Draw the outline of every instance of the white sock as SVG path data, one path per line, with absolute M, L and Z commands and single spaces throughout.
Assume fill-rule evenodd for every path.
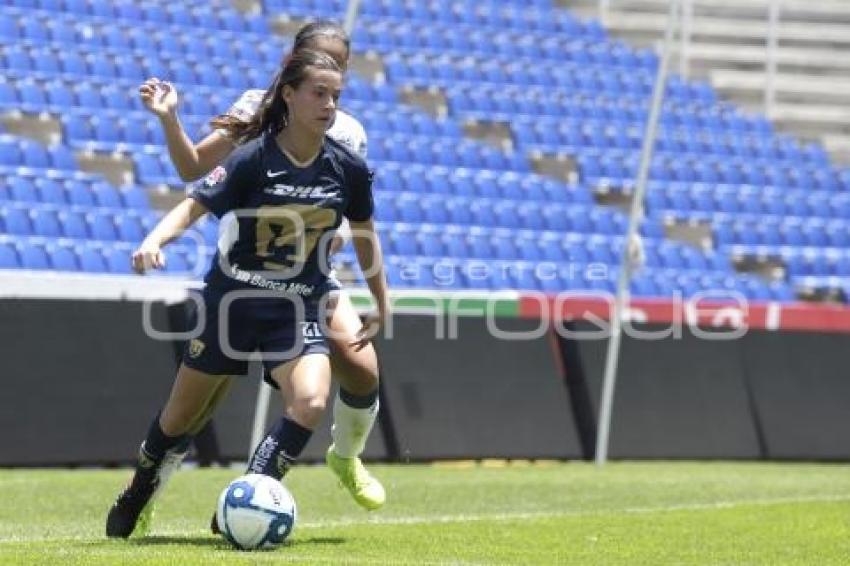
M 346 405 L 337 393 L 333 408 L 334 422 L 331 431 L 334 442 L 334 450 L 337 455 L 344 458 L 351 458 L 358 457 L 365 448 L 366 442 L 376 420 L 379 408 L 379 402 L 377 398 L 372 406 L 365 408 L 356 408 Z

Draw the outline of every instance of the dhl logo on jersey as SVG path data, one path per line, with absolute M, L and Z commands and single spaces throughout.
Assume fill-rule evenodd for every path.
M 339 195 L 339 189 L 335 187 L 307 186 L 297 186 L 281 184 L 276 184 L 272 186 L 265 188 L 263 192 L 276 196 L 281 196 L 305 199 L 312 199 L 317 200 L 335 197 Z

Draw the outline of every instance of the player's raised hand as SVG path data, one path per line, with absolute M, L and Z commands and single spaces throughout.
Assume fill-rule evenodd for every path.
M 161 81 L 157 78 L 153 77 L 145 81 L 139 88 L 139 95 L 145 107 L 157 116 L 162 117 L 174 112 L 178 105 L 178 95 L 174 86 L 170 82 Z
M 144 243 L 131 255 L 131 262 L 133 270 L 138 274 L 142 274 L 151 269 L 161 269 L 165 267 L 165 257 L 161 248 L 151 244 Z

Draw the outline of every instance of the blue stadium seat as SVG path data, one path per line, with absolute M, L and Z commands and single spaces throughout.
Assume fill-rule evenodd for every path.
M 120 274 L 128 274 L 132 273 L 130 261 L 130 255 L 132 251 L 129 247 L 112 246 L 103 248 L 103 256 L 106 263 L 107 270 L 111 273 Z
M 0 38 L 11 40 L 17 40 L 21 34 L 20 27 L 18 23 L 18 19 L 9 14 L 0 13 Z
M 76 255 L 72 250 L 66 247 L 53 247 L 48 250 L 50 265 L 52 269 L 60 271 L 77 271 L 79 268 Z
M 34 234 L 41 236 L 56 238 L 62 236 L 62 230 L 56 211 L 49 209 L 35 209 L 30 214 Z
M 101 41 L 103 42 L 104 46 L 112 49 L 127 50 L 132 48 L 132 43 L 129 37 L 128 29 L 120 25 L 115 24 L 107 26 L 101 31 Z
M 492 259 L 496 258 L 496 252 L 491 243 L 491 239 L 488 235 L 480 233 L 472 233 L 467 237 L 466 244 L 470 256 L 479 259 Z
M 56 145 L 47 149 L 49 162 L 49 166 L 54 169 L 69 171 L 78 169 L 76 158 L 69 148 L 63 145 Z
M 18 71 L 29 71 L 33 70 L 33 63 L 28 50 L 18 46 L 10 47 L 5 48 L 3 55 L 4 55 L 5 65 L 6 68 Z
M 416 238 L 420 255 L 434 257 L 441 257 L 446 255 L 443 244 L 438 233 L 419 233 Z
M 118 239 L 116 228 L 111 216 L 103 213 L 90 214 L 87 219 L 90 233 L 94 239 L 101 240 L 112 241 Z
M 62 50 L 57 55 L 58 63 L 62 72 L 68 75 L 82 76 L 88 75 L 88 68 L 84 57 L 78 52 L 71 50 Z
M 144 13 L 142 9 L 133 2 L 128 2 L 124 3 L 118 3 L 115 8 L 116 17 L 131 22 L 141 22 L 144 17 Z M 130 27 L 127 31 L 133 30 L 135 28 Z
M 140 213 L 139 215 L 143 226 L 146 232 L 151 232 L 158 223 L 162 219 L 163 213 L 159 211 L 150 210 L 150 211 Z
M 147 54 L 160 54 L 159 47 L 156 40 L 156 34 L 152 34 L 148 29 L 132 27 L 128 31 L 128 37 L 134 50 Z M 141 17 L 144 18 L 144 13 Z
M 64 110 L 65 109 L 73 107 L 76 103 L 72 89 L 69 85 L 61 81 L 53 81 L 44 85 L 44 91 L 46 95 L 47 101 L 50 105 Z
M 23 160 L 17 139 L 6 135 L 0 134 L 0 165 L 17 165 L 21 164 Z
M 0 269 L 15 269 L 21 266 L 16 249 L 11 243 L 0 242 Z
M 136 186 L 122 188 L 120 195 L 123 202 L 122 208 L 146 210 L 150 208 L 150 203 L 147 192 L 144 188 Z
M 11 82 L 0 82 L 0 108 L 16 108 L 19 106 L 19 102 L 16 90 Z
M 50 263 L 48 255 L 43 245 L 34 244 L 24 241 L 18 242 L 18 252 L 21 262 L 21 267 L 25 269 L 32 269 L 37 270 L 46 269 L 50 269 Z
M 117 189 L 106 183 L 101 182 L 93 184 L 92 189 L 94 196 L 96 205 L 101 207 L 114 208 L 121 208 L 123 204 L 120 194 Z
M 110 79 L 119 78 L 119 74 L 116 66 L 113 60 L 110 56 L 100 52 L 94 52 L 89 56 L 88 65 L 88 74 L 104 79 Z
M 173 245 L 169 250 L 166 251 L 166 263 L 164 271 L 165 273 L 174 274 L 188 274 L 192 269 L 185 250 Z
M 134 214 L 125 214 L 116 216 L 115 223 L 118 233 L 118 239 L 129 242 L 140 242 L 144 239 L 145 231 L 140 218 Z
M 91 119 L 91 123 L 94 139 L 101 143 L 104 142 L 114 142 L 116 143 L 121 141 L 121 134 L 115 116 L 107 115 L 102 116 L 96 116 Z
M 94 109 L 101 109 L 111 107 L 111 101 L 107 100 L 102 96 L 103 88 L 100 84 L 94 82 L 90 83 L 83 82 L 76 86 L 75 92 L 79 106 Z
M 107 0 L 89 0 L 89 9 L 91 14 L 105 19 L 112 20 L 115 18 L 116 14 L 114 7 L 114 2 Z
M 157 4 L 146 4 L 142 6 L 143 18 L 146 22 L 154 24 L 165 24 L 169 23 L 169 16 L 164 6 Z
M 70 113 L 64 116 L 64 124 L 65 136 L 68 141 L 79 141 L 94 140 L 94 135 L 88 117 L 77 113 Z
M 100 273 L 108 271 L 106 263 L 100 251 L 93 248 L 84 248 L 78 250 L 78 262 L 81 270 L 85 272 Z
M 19 202 L 28 202 L 32 203 L 39 202 L 40 200 L 34 180 L 30 177 L 16 176 L 7 180 L 8 185 L 9 195 L 12 200 Z
M 73 180 L 69 180 L 65 182 L 67 196 L 70 203 L 74 205 L 91 206 L 95 205 L 94 195 L 90 186 L 80 181 Z
M 1 209 L 4 231 L 6 233 L 16 235 L 29 235 L 33 233 L 32 224 L 29 215 L 25 209 L 16 207 L 8 207 Z
M 35 168 L 47 168 L 51 165 L 49 155 L 45 147 L 38 143 L 27 140 L 21 140 L 19 144 L 23 158 L 24 165 Z
M 410 233 L 402 233 L 392 232 L 385 239 L 389 253 L 397 255 L 416 255 L 418 251 L 417 243 Z
M 136 176 L 136 180 L 143 183 L 155 184 L 161 182 L 161 178 L 165 175 L 160 159 L 156 156 L 148 154 L 135 154 Z
M 447 202 L 443 199 L 439 197 L 426 197 L 419 199 L 418 203 L 414 202 L 414 206 L 419 206 L 422 212 L 422 217 L 424 221 L 436 224 L 444 224 L 449 222 L 456 216 L 451 216 L 457 214 L 457 218 L 467 218 L 471 220 L 471 215 L 468 215 L 468 209 L 464 210 L 463 205 L 463 201 L 454 201 L 455 207 L 449 207 Z M 404 206 L 411 206 L 407 204 Z
M 471 224 L 475 221 L 471 208 L 471 201 L 464 198 L 454 198 L 445 201 L 443 203 L 436 199 L 429 201 L 431 204 L 427 205 L 425 216 L 429 222 L 438 223 L 451 222 L 449 223 L 467 225 Z
M 89 0 L 64 0 L 64 7 L 65 11 L 74 14 L 83 15 L 87 15 L 91 13 L 89 9 Z
M 58 218 L 61 225 L 62 233 L 63 237 L 78 239 L 88 239 L 88 229 L 86 220 L 83 213 L 75 211 L 63 211 L 59 213 Z

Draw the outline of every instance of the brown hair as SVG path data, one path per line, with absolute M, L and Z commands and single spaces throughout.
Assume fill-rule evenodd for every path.
M 240 144 L 257 137 L 267 131 L 275 134 L 279 132 L 288 124 L 288 109 L 282 95 L 282 88 L 287 85 L 296 90 L 305 79 L 309 68 L 342 72 L 336 61 L 326 53 L 309 49 L 301 49 L 285 60 L 270 86 L 263 96 L 255 113 L 247 123 L 227 115 L 218 116 L 210 122 L 214 128 L 225 130 L 227 134 L 235 143 Z
M 320 20 L 306 24 L 301 27 L 295 37 L 291 53 L 285 55 L 281 62 L 281 68 L 285 69 L 296 54 L 304 50 L 310 50 L 314 41 L 321 37 L 334 38 L 340 41 L 345 45 L 347 52 L 350 52 L 350 38 L 342 26 L 335 22 L 327 20 Z M 214 117 L 210 122 L 212 129 L 222 130 L 236 143 L 241 143 L 259 134 L 248 135 L 250 126 L 254 121 L 255 115 L 250 122 L 245 122 L 226 113 Z M 275 78 L 269 90 L 264 97 L 256 113 L 260 115 L 270 91 L 274 92 L 273 89 L 280 77 L 282 70 Z
M 305 25 L 299 30 L 294 39 L 292 51 L 293 53 L 306 48 L 312 48 L 312 42 L 318 38 L 323 37 L 338 39 L 345 45 L 347 51 L 350 52 L 350 38 L 342 26 L 335 22 L 327 20 L 319 20 Z

